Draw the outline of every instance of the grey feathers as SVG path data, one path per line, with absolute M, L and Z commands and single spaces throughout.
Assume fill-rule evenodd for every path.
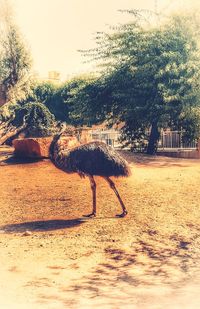
M 101 142 L 91 142 L 86 144 L 78 146 L 72 149 L 68 149 L 58 152 L 56 157 L 54 150 L 54 157 L 55 165 L 60 168 L 66 172 L 71 173 L 75 172 L 88 175 L 105 176 L 103 177 L 116 176 L 116 177 L 123 176 L 130 176 L 130 170 L 127 162 L 115 151 L 112 148 Z

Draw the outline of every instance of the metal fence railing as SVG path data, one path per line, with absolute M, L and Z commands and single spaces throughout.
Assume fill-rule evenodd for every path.
M 164 129 L 161 133 L 160 139 L 158 144 L 158 148 L 166 149 L 167 148 L 174 148 L 189 149 L 193 149 L 197 147 L 197 142 L 196 140 L 190 141 L 183 141 L 182 134 L 182 132 L 178 131 L 169 131 L 171 130 L 164 131 Z
M 92 130 L 91 134 L 91 138 L 94 140 L 97 140 L 105 142 L 106 144 L 111 146 L 115 148 L 121 146 L 119 141 L 120 135 L 120 131 L 118 130 L 112 129 L 109 129 L 105 130 Z
M 158 145 L 158 149 L 176 149 L 174 148 L 181 149 L 193 149 L 197 148 L 197 140 L 189 141 L 183 141 L 182 134 L 182 132 L 178 131 L 172 131 L 168 129 L 169 130 L 162 130 L 161 133 L 160 139 Z M 121 146 L 120 142 L 119 141 L 120 136 L 120 132 L 119 130 L 111 129 L 100 129 L 96 130 L 92 130 L 90 134 L 92 139 L 102 141 L 111 146 L 116 148 Z

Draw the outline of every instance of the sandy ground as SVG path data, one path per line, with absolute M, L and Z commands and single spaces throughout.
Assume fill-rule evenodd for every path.
M 200 308 L 200 186 L 200 160 L 176 159 L 161 157 L 136 156 L 124 153 L 132 168 L 132 176 L 125 179 L 116 179 L 116 184 L 129 211 L 127 218 L 115 218 L 115 214 L 120 212 L 120 207 L 113 193 L 103 179 L 97 178 L 97 194 L 98 216 L 94 219 L 85 219 L 81 216 L 91 211 L 91 193 L 88 179 L 80 179 L 78 175 L 68 175 L 57 169 L 47 160 L 36 162 L 21 162 L 13 159 L 11 149 L 1 147 L 0 152 L 0 267 L 0 308 L 56 309 L 69 308 L 110 308 L 169 309 Z M 26 230 L 30 231 L 29 236 L 23 236 Z

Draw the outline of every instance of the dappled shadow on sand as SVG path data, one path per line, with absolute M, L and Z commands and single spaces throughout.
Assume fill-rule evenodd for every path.
M 183 242 L 179 243 L 176 248 L 157 248 L 143 241 L 139 241 L 138 243 L 133 244 L 133 248 L 132 252 L 116 248 L 109 247 L 105 249 L 106 259 L 106 263 L 100 263 L 96 269 L 94 269 L 90 276 L 87 277 L 84 283 L 84 288 L 93 290 L 92 286 L 98 289 L 98 286 L 104 285 L 106 280 L 106 286 L 109 282 L 109 285 L 116 286 L 120 281 L 130 285 L 138 286 L 139 285 L 152 285 L 152 279 L 156 280 L 159 283 L 172 283 L 176 284 L 185 277 L 190 266 L 192 266 L 194 261 L 190 261 L 191 256 L 186 245 L 183 250 Z M 180 276 L 172 276 L 172 271 L 176 269 L 176 270 Z M 75 285 L 74 287 L 77 291 L 80 287 Z
M 15 224 L 10 224 L 2 226 L 0 226 L 0 230 L 5 232 L 6 233 L 15 233 L 29 231 L 41 232 L 44 231 L 49 231 L 61 229 L 70 228 L 80 225 L 85 222 L 80 218 L 76 218 L 78 219 L 64 220 L 54 220 L 40 221 L 36 221 L 26 222 Z
M 168 301 L 169 294 L 183 287 L 188 281 L 192 274 L 194 275 L 199 256 L 194 254 L 190 250 L 190 242 L 185 241 L 174 235 L 170 239 L 168 243 L 164 243 L 160 240 L 154 239 L 139 240 L 133 243 L 130 249 L 121 249 L 115 246 L 109 246 L 104 250 L 105 258 L 100 261 L 98 265 L 90 270 L 90 272 L 77 280 L 60 288 L 60 294 L 57 295 L 57 300 L 71 308 L 82 308 L 80 304 L 87 304 L 86 308 L 118 308 L 123 308 L 127 306 L 134 306 L 131 308 L 149 308 L 149 304 L 156 299 L 160 302 Z M 38 300 L 49 302 L 49 296 L 44 294 L 40 294 Z

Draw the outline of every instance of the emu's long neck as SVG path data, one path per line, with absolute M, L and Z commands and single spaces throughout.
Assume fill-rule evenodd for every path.
M 59 154 L 60 156 L 63 152 L 65 148 L 66 149 L 64 146 L 64 144 L 61 140 L 60 138 L 55 144 L 54 147 L 54 149 L 53 153 L 54 157 L 58 155 Z
M 60 160 L 64 155 L 64 151 L 66 156 L 67 152 L 69 152 L 69 150 L 61 139 L 60 139 L 55 143 L 53 153 L 53 157 L 55 161 L 56 162 Z
M 62 138 L 56 137 L 55 137 L 52 143 L 50 151 L 50 155 L 51 159 L 54 163 L 54 164 L 59 165 L 60 162 L 64 154 L 64 150 L 66 155 L 67 150 L 67 148 L 64 144 L 64 141 L 60 139 Z
M 57 139 L 56 137 L 52 143 L 51 152 L 51 159 L 54 163 L 57 166 L 62 168 L 62 166 L 64 163 L 64 161 L 71 149 L 79 145 L 79 143 L 77 139 L 72 137 L 72 139 L 67 140 L 63 138 L 64 139 L 62 139 L 58 137 Z

